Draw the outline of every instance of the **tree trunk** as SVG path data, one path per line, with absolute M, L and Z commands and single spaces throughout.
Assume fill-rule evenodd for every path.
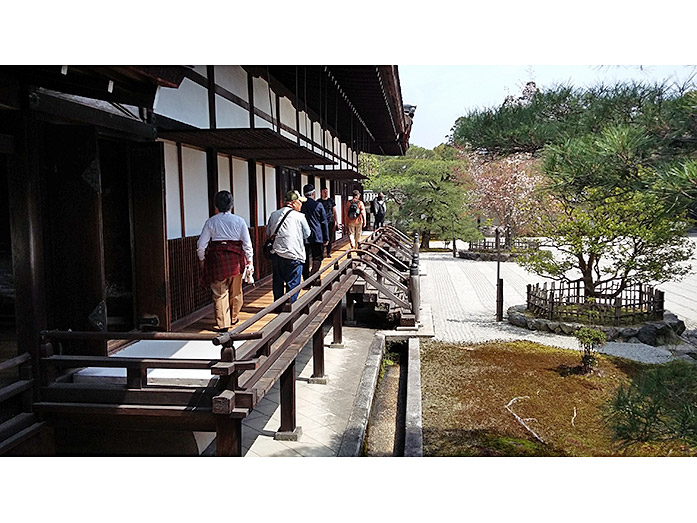
M 431 234 L 430 230 L 426 230 L 421 232 L 421 241 L 420 248 L 422 249 L 426 249 L 429 247 Z

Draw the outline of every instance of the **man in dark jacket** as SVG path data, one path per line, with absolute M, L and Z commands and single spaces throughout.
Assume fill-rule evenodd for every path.
M 311 231 L 310 237 L 305 240 L 306 253 L 307 255 L 303 271 L 303 278 L 306 279 L 320 270 L 324 248 L 328 243 L 329 234 L 327 217 L 323 205 L 315 200 L 315 189 L 312 184 L 308 184 L 303 187 L 303 192 L 307 200 L 302 206 L 301 211 L 305 216 Z

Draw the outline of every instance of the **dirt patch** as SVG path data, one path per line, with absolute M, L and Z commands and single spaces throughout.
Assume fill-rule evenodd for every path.
M 459 345 L 431 342 L 422 345 L 421 357 L 424 445 L 425 456 L 614 456 L 621 455 L 638 456 L 697 455 L 697 450 L 674 442 L 636 446 L 622 448 L 612 440 L 612 433 L 603 420 L 605 406 L 620 384 L 628 384 L 635 373 L 641 368 L 641 364 L 598 354 L 598 365 L 591 375 L 562 372 L 579 364 L 581 356 L 577 352 L 549 347 L 536 343 L 520 342 L 492 342 L 475 345 Z

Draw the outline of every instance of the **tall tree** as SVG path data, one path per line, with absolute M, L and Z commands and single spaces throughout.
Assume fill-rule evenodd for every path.
M 388 215 L 396 225 L 412 232 L 420 232 L 423 247 L 427 247 L 430 239 L 449 239 L 453 237 L 467 241 L 480 237 L 472 215 L 467 212 L 469 199 L 467 189 L 458 177 L 456 168 L 462 165 L 463 161 L 454 147 L 442 145 L 431 150 L 412 145 L 404 157 L 377 157 L 378 170 L 373 169 L 365 185 L 369 189 L 385 192 L 388 200 Z
M 520 259 L 523 265 L 534 272 L 564 281 L 582 280 L 588 297 L 616 295 L 633 282 L 659 283 L 668 279 L 679 279 L 689 269 L 680 263 L 690 258 L 694 246 L 684 237 L 687 227 L 686 212 L 697 196 L 697 95 L 684 87 L 630 83 L 580 90 L 565 86 L 532 93 L 524 103 L 507 103 L 498 108 L 473 112 L 457 120 L 451 140 L 461 146 L 466 145 L 493 157 L 506 157 L 523 152 L 542 158 L 543 170 L 549 181 L 545 192 L 560 214 L 552 218 L 543 215 L 543 233 L 551 250 L 543 250 Z M 604 284 L 616 283 L 610 292 Z
M 467 151 L 462 153 L 468 160 L 462 175 L 470 184 L 470 205 L 474 212 L 492 220 L 495 224 L 507 227 L 512 236 L 532 233 L 535 229 L 539 209 L 542 204 L 539 192 L 543 179 L 538 166 L 539 161 L 535 159 L 528 153 L 516 153 L 504 158 L 492 159 L 475 152 Z

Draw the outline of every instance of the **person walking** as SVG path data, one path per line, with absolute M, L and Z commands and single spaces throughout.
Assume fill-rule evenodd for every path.
M 306 252 L 304 242 L 310 235 L 311 231 L 303 213 L 299 212 L 305 200 L 297 191 L 293 190 L 286 193 L 283 207 L 270 214 L 267 226 L 267 231 L 275 231 L 275 237 L 272 252 L 272 266 L 273 270 L 272 285 L 274 301 L 300 284 L 303 268 L 306 258 Z M 291 298 L 291 302 L 295 302 L 298 294 L 296 292 Z
M 331 248 L 335 238 L 336 228 L 338 221 L 335 199 L 329 197 L 329 191 L 327 187 L 320 190 L 322 197 L 318 200 L 324 207 L 328 222 L 328 227 L 329 235 L 326 250 L 327 256 L 330 256 Z
M 218 213 L 206 220 L 197 243 L 197 254 L 201 271 L 201 283 L 205 286 L 209 286 L 212 292 L 216 322 L 214 330 L 220 332 L 226 332 L 239 321 L 239 316 L 243 303 L 242 281 L 245 271 L 251 276 L 253 272 L 253 249 L 248 228 L 244 219 L 232 213 L 233 197 L 229 191 L 224 190 L 217 193 L 214 198 L 214 203 Z
M 308 184 L 303 187 L 303 191 L 306 201 L 302 204 L 301 211 L 305 216 L 311 231 L 310 236 L 305 240 L 306 256 L 306 261 L 303 270 L 303 279 L 306 279 L 320 270 L 324 249 L 328 243 L 328 222 L 325 211 L 324 206 L 315 199 L 315 189 L 312 184 Z
M 363 228 L 366 223 L 366 215 L 365 206 L 361 200 L 361 194 L 359 190 L 354 190 L 352 199 L 348 201 L 345 207 L 344 223 L 346 224 L 347 231 L 351 248 L 356 250 L 359 239 L 360 240 Z
M 375 215 L 374 222 L 374 230 L 376 230 L 380 227 L 384 225 L 384 221 L 386 212 L 386 204 L 384 200 L 384 194 L 381 192 L 379 192 L 378 197 L 371 202 L 371 212 Z

